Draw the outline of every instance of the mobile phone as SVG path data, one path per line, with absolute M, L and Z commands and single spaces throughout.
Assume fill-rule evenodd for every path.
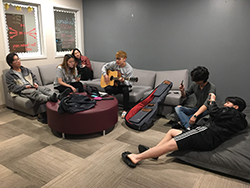
M 209 101 L 211 99 L 211 95 L 209 95 L 208 98 Z
M 183 85 L 183 81 L 185 80 L 182 80 L 180 84 L 181 85 Z
M 80 78 L 81 76 L 81 74 L 77 75 L 77 78 Z

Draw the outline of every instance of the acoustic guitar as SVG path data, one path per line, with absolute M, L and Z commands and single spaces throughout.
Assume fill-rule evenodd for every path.
M 115 86 L 113 85 L 117 86 L 116 80 L 117 81 L 119 82 L 119 78 L 121 77 L 120 72 L 116 71 L 114 71 L 109 70 L 107 71 L 107 75 L 108 75 L 110 80 L 108 84 L 107 82 L 106 84 L 104 76 L 102 74 L 100 84 L 102 88 L 104 88 L 108 86 Z M 123 77 L 124 80 L 126 80 L 134 82 L 138 82 L 138 77 L 131 77 L 129 78 Z

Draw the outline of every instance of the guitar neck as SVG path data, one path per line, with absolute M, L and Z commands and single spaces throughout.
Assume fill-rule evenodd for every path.
M 119 80 L 119 77 L 114 77 L 111 79 L 115 80 Z M 122 78 L 125 80 L 130 80 L 130 78 L 124 77 Z

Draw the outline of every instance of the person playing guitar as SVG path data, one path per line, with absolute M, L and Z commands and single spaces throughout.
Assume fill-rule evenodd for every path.
M 104 80 L 107 85 L 104 89 L 110 95 L 114 94 L 115 95 L 119 93 L 123 94 L 123 111 L 121 117 L 124 118 L 128 110 L 129 98 L 129 93 L 132 89 L 132 85 L 130 81 L 123 78 L 129 78 L 133 76 L 133 69 L 131 65 L 127 62 L 126 63 L 127 56 L 126 52 L 122 51 L 118 51 L 115 56 L 116 60 L 105 64 L 102 68 L 102 75 L 104 78 Z M 108 71 L 117 71 L 119 76 L 120 76 L 118 80 L 117 81 L 116 80 L 114 85 L 110 85 L 110 78 L 108 74 Z

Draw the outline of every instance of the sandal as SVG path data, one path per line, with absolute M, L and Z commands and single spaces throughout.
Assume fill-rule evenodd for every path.
M 121 115 L 121 118 L 124 119 L 127 113 L 126 111 L 123 111 Z
M 128 151 L 127 152 L 123 152 L 122 155 L 122 159 L 125 163 L 127 165 L 132 168 L 135 168 L 137 166 L 137 162 L 136 164 L 132 162 L 130 158 L 127 156 L 132 153 Z

